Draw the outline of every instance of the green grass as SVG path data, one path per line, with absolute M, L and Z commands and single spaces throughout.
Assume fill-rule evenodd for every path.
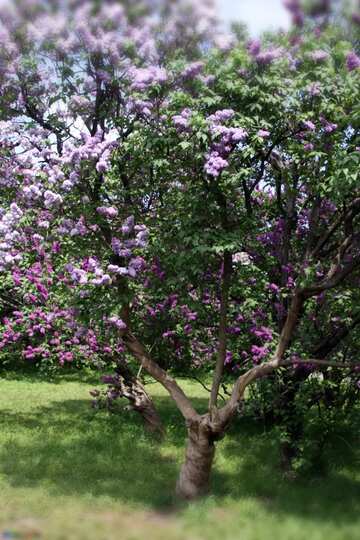
M 0 381 L 0 539 L 2 531 L 11 531 L 17 538 L 42 538 L 48 540 L 201 540 L 358 540 L 360 528 L 360 476 L 355 453 L 350 451 L 348 443 L 339 440 L 339 447 L 332 450 L 331 458 L 335 465 L 328 477 L 291 482 L 285 481 L 278 470 L 276 446 L 273 435 L 240 420 L 228 436 L 219 444 L 214 468 L 212 496 L 185 507 L 177 507 L 171 495 L 182 458 L 185 433 L 182 420 L 162 389 L 156 384 L 149 385 L 148 389 L 155 399 L 167 427 L 167 440 L 160 445 L 146 435 L 137 416 L 133 412 L 118 416 L 94 412 L 90 407 L 89 390 L 95 386 L 91 381 L 73 377 L 59 378 L 53 382 L 42 381 L 33 376 L 8 375 Z M 196 383 L 183 381 L 183 385 L 199 407 L 206 408 L 207 393 Z

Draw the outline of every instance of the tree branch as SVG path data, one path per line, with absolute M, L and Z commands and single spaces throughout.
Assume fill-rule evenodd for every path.
M 199 416 L 193 407 L 190 401 L 183 391 L 174 379 L 153 360 L 138 339 L 130 332 L 126 331 L 122 338 L 125 345 L 128 350 L 137 361 L 143 366 L 145 370 L 167 390 L 179 409 L 183 416 L 187 420 L 195 420 Z
M 232 417 L 236 412 L 239 401 L 243 398 L 246 387 L 258 379 L 270 374 L 280 368 L 285 367 L 293 367 L 303 365 L 311 364 L 320 366 L 342 368 L 351 368 L 352 371 L 360 368 L 360 364 L 340 363 L 323 360 L 315 359 L 302 360 L 295 362 L 292 360 L 287 360 L 279 362 L 275 358 L 259 366 L 254 367 L 237 379 L 233 388 L 231 396 L 227 403 L 219 410 L 219 416 L 224 427 L 226 427 L 230 421 Z
M 221 288 L 220 311 L 219 334 L 218 356 L 215 368 L 213 379 L 209 404 L 210 410 L 217 405 L 217 399 L 221 382 L 226 357 L 227 339 L 226 329 L 227 325 L 227 317 L 229 301 L 229 293 L 232 268 L 232 256 L 230 252 L 225 251 L 223 257 L 222 279 Z

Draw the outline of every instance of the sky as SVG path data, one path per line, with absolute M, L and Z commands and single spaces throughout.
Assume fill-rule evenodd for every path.
M 283 0 L 217 0 L 219 10 L 222 18 L 229 22 L 233 20 L 239 20 L 247 23 L 251 34 L 256 35 L 267 29 L 287 28 L 290 23 L 289 17 L 283 5 Z

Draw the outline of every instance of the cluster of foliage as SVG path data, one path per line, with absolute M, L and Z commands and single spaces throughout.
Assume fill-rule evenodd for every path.
M 189 430 L 188 455 L 177 486 L 181 496 L 192 497 L 206 488 L 217 438 L 224 436 L 248 385 L 254 381 L 253 406 L 280 428 L 285 466 L 291 467 L 303 440 L 306 412 L 316 404 L 333 414 L 353 407 L 359 388 L 355 351 L 359 340 L 360 191 L 359 186 L 360 139 L 358 15 L 335 24 L 330 2 L 316 2 L 316 9 L 299 1 L 286 2 L 296 25 L 288 32 L 247 41 L 238 36 L 223 36 L 217 27 L 211 1 L 190 1 L 94 2 L 77 0 L 66 2 L 11 2 L 0 14 L 2 45 L 0 61 L 0 185 L 3 205 L 0 211 L 1 332 L 0 343 L 2 361 L 10 365 L 16 355 L 45 366 L 87 363 L 100 369 L 117 368 L 106 397 L 111 400 L 129 394 L 141 411 L 152 402 L 127 369 L 130 357 L 168 390 L 185 419 Z M 213 376 L 208 414 L 199 414 L 171 375 Z M 234 384 L 228 400 L 222 408 L 217 405 L 222 382 Z

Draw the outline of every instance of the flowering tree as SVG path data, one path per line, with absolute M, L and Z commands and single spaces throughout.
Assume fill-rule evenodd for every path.
M 359 157 L 358 128 L 359 58 L 350 43 L 340 40 L 337 26 L 305 34 L 301 40 L 297 32 L 239 45 L 222 38 L 212 50 L 208 24 L 197 29 L 197 49 L 183 30 L 188 10 L 186 1 L 180 22 L 170 5 L 164 4 L 165 18 L 148 18 L 147 3 L 135 6 L 116 3 L 75 3 L 71 24 L 65 11 L 50 14 L 59 24 L 48 26 L 49 5 L 20 3 L 15 11 L 3 14 L 2 92 L 0 108 L 3 120 L 2 167 L 3 207 L 0 226 L 2 238 L 0 261 L 5 293 L 25 307 L 9 310 L 1 345 L 22 346 L 26 357 L 57 355 L 60 362 L 72 361 L 76 351 L 90 359 L 97 355 L 121 356 L 125 352 L 166 388 L 185 420 L 188 431 L 186 457 L 177 485 L 178 494 L 189 499 L 207 490 L 217 440 L 225 435 L 249 384 L 287 368 L 292 377 L 306 366 L 331 372 L 346 368 L 353 377 L 354 363 L 329 359 L 312 341 L 319 304 L 329 330 L 356 327 L 355 303 L 360 257 L 358 173 Z M 198 413 L 173 376 L 184 358 L 186 365 L 204 366 L 213 373 L 208 411 Z M 229 400 L 222 407 L 218 403 L 220 385 L 229 369 L 236 375 Z M 347 317 L 342 319 L 342 299 L 346 299 Z M 28 344 L 37 335 L 40 345 Z
M 125 3 L 107 2 L 98 7 L 92 2 L 46 3 L 12 2 L 2 5 L 2 90 L 1 99 L 2 137 L 2 168 L 3 222 L 2 269 L 8 276 L 3 283 L 4 315 L 13 314 L 12 320 L 6 318 L 1 347 L 11 353 L 20 349 L 27 360 L 57 358 L 61 365 L 83 357 L 100 366 L 114 360 L 125 386 L 117 394 L 125 395 L 153 426 L 159 419 L 149 398 L 141 385 L 123 365 L 122 348 L 118 343 L 109 347 L 108 337 L 94 320 L 75 321 L 77 310 L 64 300 L 64 288 L 83 284 L 87 274 L 83 268 L 72 267 L 69 261 L 78 252 L 82 238 L 85 252 L 86 237 L 101 231 L 102 239 L 108 246 L 108 265 L 114 276 L 119 260 L 122 274 L 134 276 L 143 263 L 135 257 L 127 269 L 125 263 L 132 253 L 130 249 L 145 241 L 145 228 L 137 231 L 142 240 L 126 239 L 128 246 L 121 248 L 119 239 L 113 237 L 112 226 L 119 210 L 106 207 L 100 191 L 104 173 L 109 169 L 111 152 L 130 134 L 136 121 L 147 117 L 153 104 L 135 98 L 134 89 L 166 81 L 166 73 L 160 64 L 181 48 L 193 60 L 199 53 L 199 45 L 211 37 L 210 29 L 215 23 L 210 1 L 195 8 L 187 1 L 178 3 L 160 2 L 155 7 L 152 2 Z M 82 264 L 94 272 L 92 285 L 99 287 L 112 279 L 101 269 L 97 258 Z M 198 18 L 200 25 L 189 33 L 189 19 L 192 15 Z M 129 236 L 135 231 L 132 217 L 123 228 Z M 79 207 L 72 194 L 74 186 L 79 187 Z M 121 213 L 124 220 L 132 210 L 123 208 Z M 65 272 L 65 260 L 69 263 Z

